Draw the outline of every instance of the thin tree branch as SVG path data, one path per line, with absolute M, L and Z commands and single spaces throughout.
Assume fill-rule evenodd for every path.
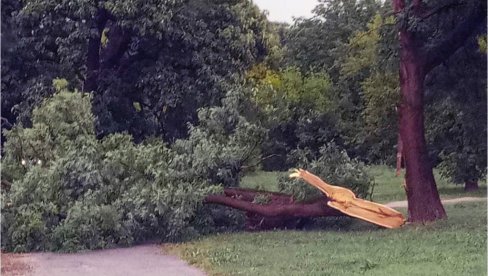
M 466 4 L 456 1 L 454 2 L 448 3 L 444 5 L 434 8 L 420 15 L 421 20 L 425 20 L 432 16 L 441 12 L 448 9 L 456 7 L 465 5 Z
M 90 38 L 88 44 L 88 49 L 86 65 L 87 69 L 86 78 L 83 85 L 83 89 L 88 92 L 95 91 L 98 86 L 98 77 L 100 65 L 100 53 L 101 36 L 106 24 L 108 20 L 108 12 L 104 9 L 99 9 L 96 16 L 94 29 L 95 27 L 97 32 L 96 36 Z
M 405 0 L 393 0 L 393 6 L 394 12 L 395 14 L 399 14 L 403 12 L 404 12 L 405 6 Z
M 335 216 L 343 216 L 345 215 L 327 205 L 327 201 L 325 198 L 311 203 L 276 204 L 270 204 L 264 205 L 225 196 L 226 195 L 210 195 L 205 198 L 204 203 L 207 204 L 217 204 L 257 214 L 266 217 L 312 217 Z
M 2 125 L 5 124 L 8 126 L 6 127 L 12 127 L 13 125 L 14 124 L 10 123 L 8 119 L 4 117 L 1 117 L 1 121 L 3 123 L 1 123 Z

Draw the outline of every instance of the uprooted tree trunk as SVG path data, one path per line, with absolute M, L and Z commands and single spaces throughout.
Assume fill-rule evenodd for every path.
M 330 217 L 345 216 L 342 213 L 328 206 L 327 203 L 328 199 L 324 196 L 307 202 L 296 202 L 291 195 L 281 193 L 239 188 L 225 188 L 223 194 L 213 195 L 207 196 L 204 201 L 205 204 L 216 204 L 226 206 L 246 212 L 246 230 L 263 230 L 277 228 L 300 228 L 304 219 L 318 217 Z

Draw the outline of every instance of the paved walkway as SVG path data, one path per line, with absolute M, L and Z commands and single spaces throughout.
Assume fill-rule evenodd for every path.
M 462 198 L 445 199 L 441 199 L 442 203 L 446 205 L 453 204 L 461 202 L 474 202 L 487 201 L 487 198 L 483 197 L 460 197 Z M 386 204 L 388 206 L 394 208 L 407 208 L 408 206 L 408 202 L 406 201 L 393 201 L 395 202 L 390 202 Z
M 63 254 L 53 253 L 39 253 L 23 254 L 15 257 L 14 264 L 22 264 L 21 269 L 2 271 L 2 275 L 21 275 L 44 276 L 98 276 L 174 276 L 204 276 L 205 273 L 189 265 L 175 256 L 166 255 L 162 252 L 161 245 L 143 245 L 127 248 L 123 248 L 103 250 L 98 250 L 82 253 Z M 2 258 L 2 263 L 6 258 Z

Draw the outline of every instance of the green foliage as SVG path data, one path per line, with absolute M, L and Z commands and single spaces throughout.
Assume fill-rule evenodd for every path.
M 485 53 L 486 55 L 487 51 L 487 36 L 485 35 L 480 35 L 482 36 L 478 36 L 477 41 L 478 39 L 478 44 L 480 52 Z
M 293 111 L 304 114 L 315 111 L 318 112 L 324 112 L 331 108 L 333 99 L 331 92 L 331 82 L 327 74 L 321 73 L 312 73 L 308 75 L 304 75 L 297 68 L 288 68 L 278 72 L 267 69 L 264 73 L 264 77 L 258 80 L 257 86 L 254 93 L 254 99 L 259 106 L 268 112 L 271 116 L 279 110 L 282 114 L 285 110 L 281 110 L 281 108 L 291 109 Z
M 46 97 L 54 93 L 50 80 L 58 77 L 67 79 L 72 87 L 82 91 L 93 91 L 94 112 L 97 118 L 96 129 L 99 137 L 110 133 L 128 131 L 138 142 L 151 135 L 163 136 L 167 142 L 187 136 L 187 123 L 197 124 L 197 112 L 199 108 L 217 105 L 226 92 L 225 83 L 233 82 L 236 74 L 240 75 L 254 63 L 263 61 L 268 54 L 279 56 L 279 49 L 275 49 L 277 40 L 264 15 L 251 1 L 186 1 L 138 0 L 110 1 L 63 1 L 35 0 L 25 1 L 5 0 L 6 12 L 2 11 L 2 23 L 12 27 L 9 47 L 2 47 L 3 58 L 2 63 L 2 115 L 13 124 L 18 118 L 26 125 L 30 124 L 31 112 Z M 134 107 L 133 102 L 139 103 L 139 107 Z
M 486 90 L 486 54 L 479 51 L 478 39 L 474 34 L 466 43 L 463 49 L 457 52 L 446 61 L 446 65 L 434 69 L 429 76 L 429 81 L 426 86 L 426 134 L 432 159 L 439 168 L 442 175 L 455 183 L 464 183 L 468 181 L 476 182 L 482 179 L 486 174 L 487 159 L 486 152 L 487 99 Z
M 324 71 L 328 73 L 334 81 L 338 80 L 340 65 L 345 54 L 345 45 L 350 37 L 356 32 L 364 30 L 367 24 L 380 7 L 379 2 L 371 1 L 321 0 L 313 11 L 314 17 L 307 19 L 300 19 L 296 21 L 287 34 L 286 40 L 285 59 L 288 65 L 297 66 L 302 72 L 313 71 Z
M 244 168 L 251 168 L 259 163 L 260 153 L 260 146 L 266 134 L 262 127 L 247 120 L 240 111 L 247 101 L 241 87 L 233 87 L 229 91 L 220 106 L 203 109 L 199 110 L 199 126 L 190 126 L 189 138 L 177 140 L 171 148 L 179 155 L 173 161 L 178 168 L 191 168 L 195 175 L 191 174 L 181 175 L 181 177 L 192 179 L 196 176 L 202 175 L 211 183 L 221 183 L 225 186 L 238 186 L 240 175 Z
M 254 67 L 249 75 L 256 85 L 252 96 L 254 101 L 260 107 L 262 119 L 265 126 L 269 129 L 268 138 L 261 147 L 264 158 L 263 163 L 264 168 L 268 170 L 283 170 L 287 168 L 286 155 L 293 149 L 297 147 L 308 147 L 316 151 L 323 144 L 337 137 L 335 112 L 337 107 L 337 96 L 333 93 L 331 81 L 326 73 L 311 73 L 307 75 L 303 74 L 296 68 L 289 68 L 279 71 L 275 71 L 265 67 Z
M 75 250 L 101 248 L 129 244 L 151 238 L 159 238 L 163 240 L 177 240 L 199 233 L 191 224 L 206 194 L 218 191 L 218 186 L 208 184 L 206 175 L 192 172 L 190 167 L 178 167 L 174 160 L 178 160 L 177 154 L 156 139 L 140 145 L 134 144 L 131 137 L 125 134 L 110 135 L 98 141 L 94 134 L 94 117 L 90 111 L 90 95 L 60 91 L 33 111 L 33 125 L 30 129 L 18 125 L 8 132 L 2 164 L 2 178 L 12 182 L 10 190 L 4 191 L 2 203 L 2 245 L 4 249 L 18 251 L 43 250 Z M 192 175 L 182 179 L 181 175 Z
M 329 127 L 323 127 L 322 131 L 335 133 L 333 136 L 335 141 L 346 148 L 349 154 L 367 162 L 391 162 L 395 154 L 397 120 L 395 108 L 398 100 L 398 74 L 395 23 L 393 17 L 384 17 L 379 15 L 390 10 L 389 5 L 373 1 L 347 1 L 321 1 L 314 11 L 315 17 L 308 19 L 297 20 L 288 33 L 285 60 L 290 64 L 297 66 L 303 72 L 315 72 L 319 70 L 329 73 L 331 82 L 331 95 L 334 95 L 334 100 L 329 106 L 329 119 L 318 123 Z M 328 140 L 321 138 L 322 143 Z
M 237 186 L 244 169 L 256 164 L 260 153 L 258 147 L 265 135 L 264 130 L 241 115 L 240 110 L 245 104 L 244 87 L 232 87 L 222 101 L 223 105 L 199 110 L 199 125 L 190 127 L 189 139 L 180 139 L 169 148 L 157 138 L 149 139 L 139 144 L 134 143 L 132 137 L 126 134 L 111 134 L 100 140 L 96 138 L 94 124 L 95 118 L 91 112 L 91 95 L 66 91 L 66 81 L 56 79 L 55 84 L 60 90 L 34 110 L 32 127 L 27 128 L 17 125 L 7 133 L 4 156 L 2 160 L 2 179 L 12 182 L 11 189 L 2 194 L 3 201 L 2 247 L 8 250 L 20 251 L 43 250 L 60 250 L 69 251 L 126 245 L 150 239 L 158 238 L 164 241 L 175 241 L 216 230 L 236 229 L 241 226 L 242 218 L 240 214 L 218 207 L 201 206 L 206 195 L 219 192 L 222 186 Z
M 444 98 L 429 108 L 428 116 L 429 120 L 428 131 L 428 135 L 432 150 L 440 162 L 438 166 L 442 175 L 447 178 L 451 179 L 454 183 L 463 184 L 468 181 L 479 182 L 486 174 L 486 134 L 486 124 L 482 124 L 486 121 L 486 98 L 485 91 L 480 86 L 479 93 L 472 91 L 468 97 L 462 95 L 461 103 L 451 97 Z M 465 106 L 465 100 L 469 101 L 474 100 L 478 102 L 472 102 L 467 106 Z
M 395 44 L 392 36 L 388 35 L 394 27 L 394 17 L 384 18 L 378 14 L 368 23 L 365 31 L 356 32 L 350 39 L 347 45 L 348 51 L 341 68 L 341 81 L 345 83 L 355 83 L 361 96 L 358 106 L 360 125 L 352 124 L 357 127 L 350 127 L 346 121 L 345 138 L 350 145 L 349 146 L 357 149 L 361 158 L 370 162 L 385 162 L 390 164 L 394 161 L 397 138 L 397 113 L 396 108 L 399 101 L 399 88 L 398 73 L 396 67 L 390 64 L 396 64 L 396 52 L 393 46 L 384 46 Z
M 349 157 L 345 151 L 332 142 L 331 142 L 320 148 L 319 155 L 315 155 L 307 149 L 297 150 L 292 153 L 292 157 L 296 159 L 295 163 L 298 168 L 302 168 L 308 170 L 321 178 L 329 184 L 341 186 L 351 189 L 358 197 L 364 198 L 369 195 L 373 179 L 369 176 L 363 163 Z M 279 180 L 278 187 L 283 192 L 293 194 L 297 200 L 305 200 L 320 196 L 322 195 L 317 189 L 302 181 L 294 179 L 290 179 L 287 175 L 282 175 Z

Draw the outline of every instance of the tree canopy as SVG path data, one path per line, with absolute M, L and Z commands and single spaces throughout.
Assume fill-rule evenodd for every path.
M 50 82 L 55 78 L 66 78 L 71 86 L 82 91 L 94 91 L 94 112 L 97 117 L 97 134 L 102 136 L 113 132 L 128 131 L 138 141 L 150 135 L 163 136 L 167 141 L 187 136 L 186 123 L 196 121 L 198 108 L 217 104 L 225 94 L 225 83 L 230 82 L 253 63 L 264 58 L 270 50 L 267 35 L 267 22 L 265 16 L 249 1 L 224 2 L 220 1 L 102 1 L 91 2 L 81 1 L 27 1 L 21 5 L 13 0 L 8 2 L 14 7 L 3 20 L 14 27 L 12 34 L 15 41 L 2 63 L 2 83 L 5 93 L 3 104 L 5 116 L 12 124 L 18 115 L 22 119 L 28 119 L 30 111 L 46 96 L 53 93 Z

